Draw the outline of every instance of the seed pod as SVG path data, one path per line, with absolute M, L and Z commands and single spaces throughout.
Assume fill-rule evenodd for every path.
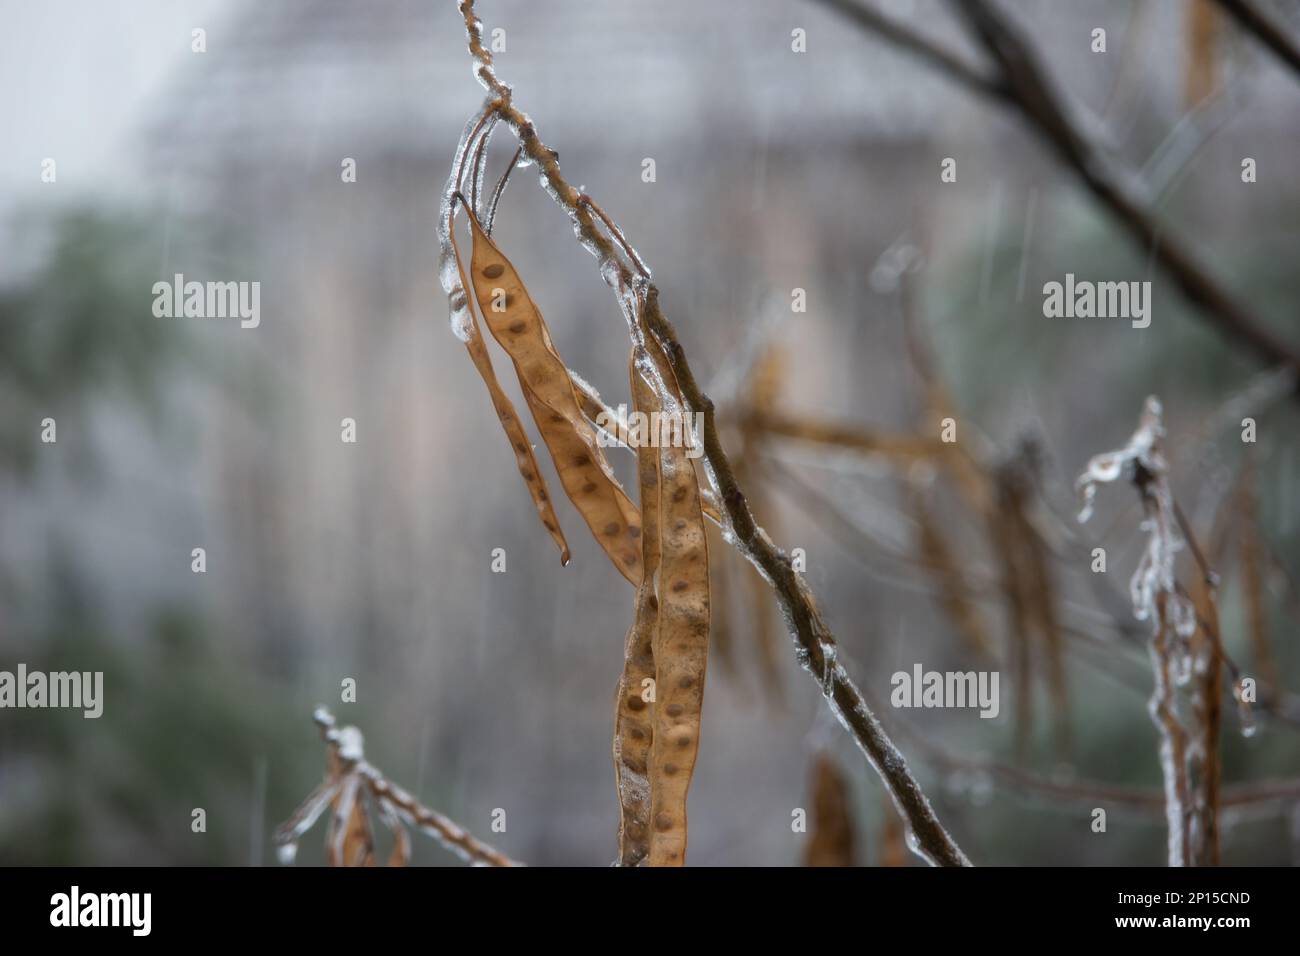
M 660 558 L 659 485 L 659 449 L 645 443 L 636 449 L 641 503 L 643 576 L 637 592 L 634 621 L 626 638 L 624 669 L 619 683 L 613 751 L 617 788 L 620 804 L 620 866 L 637 866 L 650 854 L 650 766 L 654 726 L 655 694 L 646 694 L 647 680 L 655 680 L 653 642 L 657 627 L 659 602 L 654 590 Z M 652 384 L 646 380 L 635 358 L 629 365 L 634 408 L 647 414 L 658 405 Z
M 487 387 L 495 410 L 515 454 L 517 466 L 530 492 L 542 523 L 561 551 L 561 563 L 566 566 L 570 559 L 570 552 L 553 507 L 545 481 L 538 469 L 530 441 L 511 402 L 499 385 L 472 305 L 466 302 L 472 325 L 466 347 L 480 376 Z M 460 275 L 462 290 L 469 287 L 453 230 L 451 234 L 451 241 Z
M 851 867 L 855 865 L 855 830 L 852 817 L 852 802 L 847 781 L 843 773 L 832 758 L 825 752 L 819 752 L 814 762 L 812 777 L 813 805 L 812 827 L 804 859 L 804 865 L 810 867 Z
M 657 628 L 653 644 L 656 684 L 651 770 L 651 866 L 683 866 L 687 839 L 686 801 L 698 751 L 709 636 L 710 606 L 707 538 L 696 471 L 684 447 L 659 447 L 659 478 L 660 564 L 656 577 L 659 602 Z M 660 377 L 673 395 L 681 394 L 668 361 L 651 340 L 649 350 Z
M 636 507 L 618 483 L 599 444 L 595 429 L 584 417 L 567 368 L 552 343 L 546 323 L 513 266 L 483 230 L 472 213 L 468 214 L 474 238 L 470 272 L 475 295 L 491 334 L 512 359 L 528 404 L 567 494 L 589 526 L 598 543 L 624 577 L 636 586 L 642 578 L 642 561 L 640 550 L 641 519 Z
M 327 860 L 329 866 L 374 866 L 373 839 L 363 800 L 362 780 L 357 773 L 349 771 L 345 773 L 332 803 L 326 836 Z

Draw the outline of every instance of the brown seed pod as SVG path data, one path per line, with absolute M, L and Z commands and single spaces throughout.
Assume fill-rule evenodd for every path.
M 570 552 L 553 507 L 545 481 L 538 468 L 531 444 L 511 401 L 501 388 L 496 376 L 472 304 L 467 302 L 466 307 L 472 322 L 471 336 L 466 343 L 467 349 L 481 378 L 487 386 L 494 409 L 514 452 L 517 466 L 530 492 L 542 523 L 560 549 L 562 564 L 567 565 L 570 559 Z M 463 289 L 468 289 L 469 285 L 453 229 L 451 239 Z
M 697 475 L 685 448 L 668 445 L 659 448 L 659 518 L 661 526 L 660 565 L 656 576 L 659 606 L 653 649 L 656 677 L 656 696 L 651 766 L 651 841 L 649 863 L 656 866 L 684 865 L 687 839 L 686 801 L 698 751 L 709 636 L 710 602 L 707 540 Z M 650 339 L 650 357 L 667 389 L 676 396 L 681 393 L 667 360 Z
M 655 693 L 647 693 L 647 680 L 655 680 L 653 642 L 657 627 L 659 602 L 654 590 L 660 557 L 659 486 L 659 450 L 648 444 L 636 448 L 641 502 L 643 578 L 637 592 L 634 621 L 626 639 L 624 669 L 619 680 L 613 753 L 621 816 L 619 832 L 620 866 L 637 866 L 648 858 L 650 843 L 650 764 L 654 730 Z M 635 360 L 629 364 L 634 408 L 647 413 L 658 405 L 652 385 L 641 375 Z
M 618 483 L 599 444 L 595 429 L 584 417 L 567 368 L 552 343 L 546 323 L 511 263 L 482 229 L 473 214 L 467 209 L 473 235 L 470 274 L 476 300 L 492 335 L 512 359 L 528 404 L 567 494 L 616 568 L 631 584 L 638 585 L 643 574 L 640 547 L 641 518 L 636 507 Z
M 813 803 L 812 825 L 804 860 L 805 867 L 851 867 L 855 865 L 855 830 L 852 817 L 852 802 L 847 781 L 843 773 L 832 758 L 824 752 L 819 752 L 814 762 L 812 777 Z

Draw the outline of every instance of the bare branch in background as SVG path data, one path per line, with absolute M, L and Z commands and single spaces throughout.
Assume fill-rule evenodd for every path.
M 957 82 L 974 87 L 987 95 L 997 98 L 1007 98 L 1011 93 L 999 77 L 987 75 L 925 36 L 876 11 L 866 4 L 848 0 L 816 0 L 824 5 L 840 13 L 865 28 L 926 61 Z
M 1282 61 L 1300 75 L 1300 42 L 1287 34 L 1282 26 L 1276 23 L 1272 16 L 1264 12 L 1251 0 L 1216 0 L 1219 6 L 1229 13 L 1239 24 L 1272 50 Z
M 1055 91 L 1030 42 L 989 0 L 954 0 L 952 6 L 964 18 L 998 67 L 998 78 L 991 83 L 981 76 L 971 77 L 968 70 L 957 71 L 926 48 L 930 45 L 893 21 L 845 0 L 818 0 L 843 13 L 868 30 L 921 54 L 931 63 L 940 63 L 947 75 L 962 78 L 973 89 L 1001 103 L 1014 106 L 1035 131 L 1047 141 L 1066 164 L 1073 168 L 1097 199 L 1107 206 L 1136 240 L 1173 277 L 1186 297 L 1231 340 L 1241 339 L 1264 363 L 1300 369 L 1300 349 L 1278 336 L 1244 303 L 1237 299 L 1200 265 L 1193 253 L 1163 227 L 1143 194 L 1132 182 L 1133 176 L 1115 171 L 1109 158 L 1093 146 L 1072 117 L 1064 100 Z
M 1168 827 L 1168 859 L 1171 866 L 1217 863 L 1220 772 L 1221 675 L 1224 667 L 1235 677 L 1243 735 L 1254 733 L 1253 721 L 1234 665 L 1224 652 L 1220 638 L 1217 605 L 1218 577 L 1211 568 L 1170 488 L 1168 464 L 1162 449 L 1165 433 L 1161 404 L 1154 396 L 1147 398 L 1137 429 L 1124 448 L 1092 457 L 1077 484 L 1083 495 L 1082 522 L 1089 517 L 1098 485 L 1128 478 L 1136 487 L 1143 506 L 1147 546 L 1129 587 L 1136 617 L 1151 622 L 1150 651 L 1154 681 L 1149 711 L 1160 735 L 1160 762 L 1165 783 L 1165 804 Z M 1192 554 L 1198 573 L 1191 596 L 1176 578 L 1176 554 L 1185 549 Z

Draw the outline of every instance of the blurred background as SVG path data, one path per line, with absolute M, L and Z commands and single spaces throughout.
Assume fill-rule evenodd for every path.
M 605 865 L 616 856 L 617 805 L 610 755 L 614 697 L 633 598 L 565 500 L 558 506 L 575 558 L 563 569 L 520 481 L 484 388 L 451 330 L 436 274 L 438 202 L 458 136 L 481 99 L 451 0 L 57 1 L 3 4 L 0 52 L 0 668 L 103 670 L 106 702 L 99 721 L 69 710 L 0 711 L 0 864 L 272 864 L 271 832 L 320 779 L 325 755 L 309 716 L 317 703 L 364 731 L 369 759 L 421 800 L 528 864 Z M 1131 486 L 1103 488 L 1093 522 L 1079 529 L 1072 483 L 1092 454 L 1124 445 L 1148 393 L 1163 399 L 1174 488 L 1194 528 L 1216 542 L 1224 647 L 1269 693 L 1248 738 L 1224 698 L 1222 852 L 1228 864 L 1300 863 L 1297 463 L 1295 384 L 1214 328 L 1017 115 L 812 0 L 483 1 L 485 28 L 504 28 L 496 67 L 563 166 L 621 225 L 654 272 L 664 305 L 710 395 L 758 517 L 784 549 L 797 548 L 845 659 L 968 856 L 983 864 L 1162 864 L 1165 839 L 1144 623 L 1133 621 L 1126 586 L 1146 540 Z M 1086 128 L 1149 191 L 1165 229 L 1294 348 L 1300 279 L 1300 79 L 1256 41 L 1200 0 L 1004 0 Z M 752 569 L 714 539 L 715 624 L 700 754 L 690 804 L 693 865 L 794 865 L 810 859 L 809 835 L 791 830 L 795 807 L 848 821 L 854 863 L 907 863 L 881 786 L 798 666 L 771 599 Z M 495 233 L 545 313 L 560 353 L 613 404 L 627 401 L 625 323 L 564 217 L 524 169 L 502 199 Z M 928 669 L 1001 671 L 1002 714 L 889 708 L 890 674 L 919 662 Z M 933 396 L 943 393 L 1000 504 L 982 514 L 941 467 L 855 440 L 939 432 Z M 1043 317 L 1042 285 L 1065 276 L 1153 282 L 1152 323 Z M 261 323 L 153 316 L 153 282 L 186 279 L 261 282 Z M 948 4 L 930 0 L 862 0 L 977 65 L 988 60 Z M 1032 583 L 1008 580 L 1003 520 L 1010 513 L 1037 574 Z M 447 851 L 417 836 L 416 864 L 460 865 Z M 300 862 L 323 861 L 320 827 L 304 840 Z M 502 133 L 489 152 L 493 176 L 514 150 Z M 1269 5 L 1300 36 L 1300 2 Z M 1107 548 L 1107 573 L 1091 573 L 1091 547 Z M 1240 441 L 1245 415 L 1258 421 L 1258 442 Z M 356 419 L 357 443 L 340 441 L 341 419 Z M 507 573 L 491 573 L 492 549 L 506 549 Z M 1242 158 L 1257 161 L 1258 182 L 1242 183 Z M 44 418 L 57 420 L 57 443 L 40 442 Z M 206 809 L 207 833 L 191 832 L 192 809 Z M 1096 806 L 1108 809 L 1107 833 L 1091 831 Z M 956 182 L 940 183 L 943 159 L 956 159 Z M 343 679 L 356 679 L 356 703 L 340 701 Z

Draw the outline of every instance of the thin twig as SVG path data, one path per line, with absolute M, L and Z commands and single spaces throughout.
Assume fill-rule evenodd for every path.
M 843 12 L 864 28 L 923 55 L 947 74 L 961 79 L 971 88 L 1017 110 L 1079 176 L 1094 195 L 1109 208 L 1130 233 L 1175 280 L 1185 296 L 1231 340 L 1240 339 L 1268 364 L 1300 369 L 1300 350 L 1274 333 L 1247 305 L 1232 296 L 1160 222 L 1144 196 L 1127 179 L 1115 174 L 1107 157 L 1090 143 L 1054 89 L 1031 46 L 1019 30 L 987 0 L 952 0 L 952 6 L 969 24 L 998 67 L 998 79 L 992 82 L 965 69 L 957 70 L 926 48 L 929 44 L 890 21 L 844 0 L 819 0 Z M 1300 399 L 1300 388 L 1292 393 Z
M 998 98 L 1008 98 L 1009 91 L 999 78 L 988 76 L 928 38 L 863 4 L 849 0 L 819 0 L 817 1 L 933 65 L 943 73 L 959 83 L 975 87 L 985 94 Z
M 1267 46 L 1293 70 L 1300 74 L 1300 43 L 1286 34 L 1283 28 L 1250 0 L 1215 0 L 1218 4 L 1232 16 L 1239 24 Z
M 414 797 L 388 780 L 381 772 L 366 761 L 362 752 L 360 734 L 353 728 L 337 729 L 332 715 L 322 706 L 312 715 L 322 738 L 339 768 L 338 774 L 322 783 L 275 833 L 274 841 L 280 848 L 291 850 L 284 858 L 289 859 L 299 837 L 309 829 L 340 788 L 362 782 L 379 808 L 382 820 L 391 827 L 395 818 L 424 832 L 467 861 L 479 865 L 505 867 L 522 865 L 489 845 L 477 839 L 449 818 L 420 804 Z M 395 839 L 404 846 L 405 832 L 394 829 Z
M 1123 806 L 1164 815 L 1165 795 L 1162 789 L 1132 787 L 1083 778 L 1060 778 L 1000 762 L 960 757 L 939 749 L 908 728 L 895 727 L 897 734 L 915 744 L 923 759 L 942 769 L 985 773 L 1009 789 L 1032 790 L 1052 797 L 1094 804 L 1100 802 Z M 1220 792 L 1219 807 L 1238 807 L 1271 802 L 1288 803 L 1300 798 L 1300 779 L 1281 779 L 1229 785 Z
M 751 421 L 752 427 L 767 433 L 817 444 L 831 445 L 867 454 L 879 454 L 896 461 L 910 462 L 919 459 L 935 459 L 955 453 L 953 445 L 919 435 L 904 433 L 887 433 L 846 424 L 840 425 L 819 420 L 775 412 L 756 417 Z

